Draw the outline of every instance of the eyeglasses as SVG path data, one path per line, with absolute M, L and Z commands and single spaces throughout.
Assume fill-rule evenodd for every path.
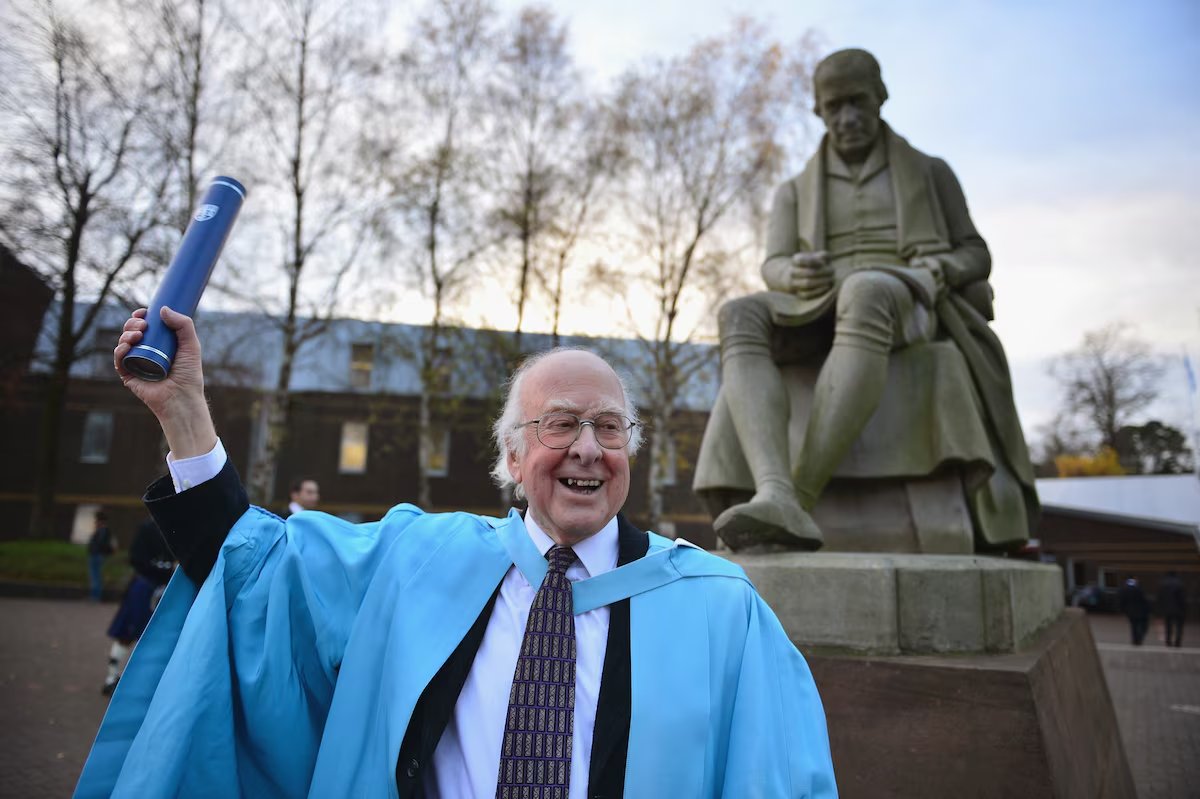
M 579 438 L 584 425 L 591 425 L 597 442 L 602 447 L 608 449 L 620 449 L 628 444 L 635 423 L 623 415 L 612 413 L 601 413 L 593 419 L 583 419 L 573 414 L 562 412 L 552 412 L 543 415 L 537 419 L 518 424 L 518 428 L 534 425 L 538 440 L 545 446 L 552 449 L 567 449 Z

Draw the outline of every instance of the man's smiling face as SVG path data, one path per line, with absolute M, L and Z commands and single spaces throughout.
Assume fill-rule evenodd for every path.
M 532 424 L 518 432 L 524 439 L 523 453 L 516 447 L 509 452 L 508 465 L 514 480 L 522 486 L 528 499 L 529 511 L 542 529 L 560 545 L 570 546 L 598 532 L 623 507 L 629 491 L 629 459 L 627 448 L 607 449 L 598 445 L 592 425 L 585 425 L 576 441 L 566 449 L 552 449 L 540 443 Z M 609 412 L 627 414 L 620 383 L 612 369 L 601 358 L 586 352 L 570 351 L 550 355 L 535 365 L 521 383 L 522 422 L 536 419 L 549 411 L 564 411 L 585 419 L 593 419 L 597 414 Z

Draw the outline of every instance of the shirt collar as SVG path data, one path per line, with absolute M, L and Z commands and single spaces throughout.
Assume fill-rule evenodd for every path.
M 616 517 L 612 517 L 598 532 L 571 547 L 586 572 L 586 577 L 595 577 L 615 568 L 618 560 L 618 525 Z M 540 553 L 544 557 L 555 543 L 539 526 L 531 513 L 526 512 L 524 516 L 524 525 L 531 539 Z
M 298 503 L 293 501 L 289 503 L 289 513 L 294 514 L 302 512 L 305 509 Z

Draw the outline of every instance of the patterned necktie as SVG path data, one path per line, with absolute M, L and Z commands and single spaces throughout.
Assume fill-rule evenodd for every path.
M 571 586 L 564 573 L 577 556 L 569 547 L 553 546 L 547 555 L 550 567 L 531 607 L 513 679 L 502 747 L 496 799 L 568 799 L 571 771 L 576 663 L 576 645 Z

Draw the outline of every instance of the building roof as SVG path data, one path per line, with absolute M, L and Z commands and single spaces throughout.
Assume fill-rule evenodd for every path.
M 294 361 L 290 387 L 293 392 L 376 393 L 413 396 L 421 392 L 417 356 L 428 327 L 342 318 L 330 320 L 324 332 L 303 344 Z M 204 347 L 205 376 L 207 383 L 265 389 L 274 383 L 280 365 L 282 332 L 276 320 L 264 314 L 200 310 L 195 319 Z M 507 355 L 514 350 L 512 332 L 464 328 L 446 328 L 443 340 L 450 348 L 454 365 L 450 389 L 454 395 L 479 398 L 492 395 L 508 376 L 511 367 Z M 625 377 L 636 404 L 650 387 L 651 357 L 643 343 L 635 339 L 594 338 L 579 336 L 561 336 L 560 345 L 588 347 L 605 356 Z M 683 358 L 696 358 L 704 364 L 683 387 L 677 408 L 704 412 L 712 408 L 719 382 L 719 363 L 716 346 L 708 344 L 679 344 Z M 72 368 L 73 377 L 100 379 L 112 377 L 111 352 L 128 312 L 116 305 L 103 307 L 93 327 L 94 356 L 77 361 Z M 372 344 L 374 355 L 369 387 L 351 387 L 351 353 L 353 344 Z M 53 339 L 59 303 L 55 301 L 44 315 L 34 371 L 45 371 L 54 351 Z M 526 354 L 547 350 L 554 346 L 551 335 L 526 332 L 521 347 Z M 91 307 L 87 304 L 76 305 L 77 320 Z
M 1044 507 L 1049 510 L 1059 509 L 1076 514 L 1086 514 L 1188 529 L 1194 532 L 1200 529 L 1200 479 L 1194 474 L 1179 475 L 1136 475 L 1105 477 L 1049 478 L 1036 480 L 1038 495 Z

